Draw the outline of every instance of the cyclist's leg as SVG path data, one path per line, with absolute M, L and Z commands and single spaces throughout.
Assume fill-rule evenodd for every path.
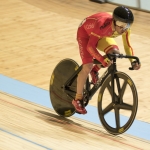
M 100 70 L 101 66 L 97 64 L 95 65 L 94 65 L 90 73 L 92 79 L 92 83 L 95 84 L 97 83 L 98 79 L 98 71 Z
M 77 82 L 77 94 L 84 96 L 82 95 L 84 84 L 85 86 L 85 83 L 90 72 L 92 68 L 93 64 L 94 63 L 89 63 L 87 64 L 83 64 L 83 65 L 82 69 L 78 75 Z M 81 97 L 77 97 L 79 95 L 76 95 L 76 97 L 77 99 L 81 99 L 79 98 Z M 82 96 L 81 98 L 82 99 Z
M 87 46 L 88 40 L 87 38 L 81 38 L 79 36 L 77 40 L 78 42 L 80 54 L 82 61 L 83 66 L 82 69 L 78 75 L 77 80 L 77 91 L 76 96 L 72 103 L 78 112 L 82 113 L 83 114 L 87 113 L 86 109 L 84 107 L 82 102 L 83 96 L 83 89 L 88 76 L 92 68 L 93 64 L 93 58 L 89 53 L 87 50 Z
M 97 49 L 107 54 L 110 53 L 119 53 L 119 50 L 117 44 L 113 38 L 111 38 L 105 37 L 107 38 L 103 38 L 99 40 L 97 47 Z M 97 64 L 98 65 L 94 65 L 92 69 L 90 75 L 91 73 L 92 81 L 94 84 L 97 82 L 98 78 L 98 72 L 101 68 L 101 66 Z
M 99 41 L 97 45 L 97 49 L 107 54 L 110 53 L 120 53 L 119 49 L 116 42 L 113 38 L 105 37 L 107 38 L 103 38 L 100 40 Z
M 112 38 L 105 37 L 107 38 L 103 38 L 99 40 L 97 47 L 97 49 L 107 54 L 110 53 L 119 53 L 119 51 L 116 43 L 114 39 Z M 97 82 L 98 78 L 98 72 L 101 68 L 101 66 L 97 64 L 95 65 L 94 65 L 92 69 L 90 75 L 91 73 L 92 81 L 94 84 Z
M 80 54 L 82 61 L 82 65 L 83 65 L 82 69 L 79 74 L 77 80 L 77 84 L 80 86 L 77 86 L 77 94 L 82 94 L 84 85 L 88 76 L 88 75 L 90 72 L 92 68 L 93 64 L 93 58 L 87 50 L 87 46 L 88 40 L 87 38 L 81 38 L 79 36 L 77 40 L 78 42 Z M 84 81 L 81 81 L 82 80 Z

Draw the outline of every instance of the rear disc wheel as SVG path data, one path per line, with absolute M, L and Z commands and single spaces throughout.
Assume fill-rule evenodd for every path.
M 71 86 L 73 87 L 75 91 L 71 93 L 71 96 L 68 96 L 64 91 L 63 86 L 65 83 L 71 76 L 79 67 L 79 66 L 74 60 L 70 59 L 65 59 L 61 61 L 60 61 L 55 68 L 51 76 L 50 81 L 49 91 L 50 95 L 50 99 L 53 107 L 56 112 L 61 116 L 68 117 L 72 116 L 75 112 L 75 109 L 73 105 L 72 104 L 73 97 L 75 97 L 76 89 L 76 85 L 77 83 L 76 78 L 73 82 Z

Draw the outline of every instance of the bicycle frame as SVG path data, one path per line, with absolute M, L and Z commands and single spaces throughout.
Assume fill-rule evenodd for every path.
M 86 87 L 86 91 L 87 89 L 86 93 L 88 93 L 88 100 L 92 98 L 92 97 L 103 83 L 106 78 L 107 78 L 109 74 L 111 74 L 112 80 L 112 90 L 114 90 L 114 75 L 117 70 L 116 67 L 116 58 L 113 58 L 113 63 L 103 74 L 99 79 L 95 85 L 90 89 L 90 84 L 88 79 L 88 87 Z M 71 86 L 73 82 L 77 77 L 78 73 L 81 71 L 82 67 L 82 64 L 73 74 L 64 84 L 62 88 L 63 88 L 64 92 L 69 95 L 74 92 L 74 93 L 76 92 L 72 89 L 75 88 Z M 114 93 L 113 91 L 112 93 Z

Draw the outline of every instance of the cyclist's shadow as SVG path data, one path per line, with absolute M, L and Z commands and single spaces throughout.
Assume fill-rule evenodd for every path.
M 85 134 L 83 133 L 85 132 L 81 129 L 82 130 L 78 129 L 81 128 L 85 127 L 81 124 L 75 122 L 70 119 L 62 117 L 63 116 L 59 116 L 49 112 L 39 110 L 35 110 L 40 114 L 43 114 L 40 116 L 36 116 L 39 118 L 43 120 L 49 124 L 60 127 L 62 127 L 66 130 L 68 131 L 68 130 L 72 132 L 79 133 Z
M 37 114 L 41 114 L 41 116 L 36 116 L 39 118 L 43 120 L 49 124 L 51 124 L 55 126 L 61 127 L 62 129 L 62 126 L 65 130 L 81 134 L 88 134 L 85 132 L 90 132 L 90 133 L 92 132 L 93 134 L 96 133 L 96 135 L 99 135 L 103 137 L 103 136 L 107 136 L 113 138 L 122 139 L 122 137 L 109 134 L 109 133 L 99 130 L 101 129 L 96 129 L 93 127 L 94 128 L 88 127 L 84 127 L 86 126 L 82 125 L 82 121 L 81 124 L 77 123 L 70 119 L 59 116 L 59 115 L 44 111 L 39 110 L 35 110 L 39 113 Z M 57 130 L 56 128 L 55 130 Z

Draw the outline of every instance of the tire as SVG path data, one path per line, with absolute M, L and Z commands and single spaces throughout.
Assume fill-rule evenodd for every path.
M 138 104 L 138 97 L 136 87 L 134 83 L 130 77 L 126 74 L 122 72 L 116 72 L 114 76 L 114 88 L 115 94 L 114 99 L 112 99 L 113 91 L 112 93 L 111 80 L 111 75 L 109 75 L 103 83 L 99 92 L 98 101 L 98 111 L 99 117 L 104 128 L 110 133 L 116 135 L 121 134 L 128 130 L 132 124 L 135 118 L 137 112 Z M 126 116 L 123 115 L 126 114 Z

